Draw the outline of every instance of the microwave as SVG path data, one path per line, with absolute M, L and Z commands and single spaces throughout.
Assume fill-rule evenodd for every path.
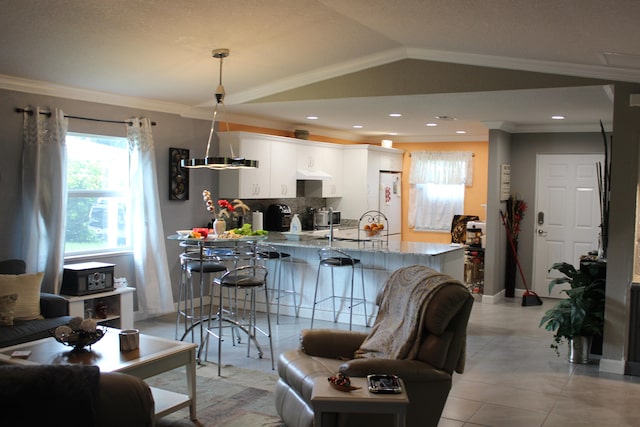
M 330 226 L 330 215 L 332 215 L 332 222 L 334 226 L 340 225 L 341 221 L 341 211 L 335 211 L 331 212 L 327 210 L 320 210 L 315 212 L 314 217 L 314 226 L 317 228 L 325 228 Z

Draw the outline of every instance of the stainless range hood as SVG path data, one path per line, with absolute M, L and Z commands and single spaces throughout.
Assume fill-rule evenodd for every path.
M 332 179 L 332 175 L 328 173 L 323 171 L 303 169 L 297 169 L 296 180 L 327 180 Z

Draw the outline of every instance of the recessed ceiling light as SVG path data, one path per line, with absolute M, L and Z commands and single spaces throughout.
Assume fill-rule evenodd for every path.
M 399 134 L 396 132 L 391 132 L 389 133 L 388 134 L 388 135 L 392 136 L 396 136 Z
M 425 126 L 430 127 L 436 127 L 439 125 L 435 123 L 426 123 Z
M 565 116 L 561 115 L 553 115 L 551 118 L 554 120 L 564 120 L 565 118 Z
M 362 129 L 363 127 L 363 125 L 353 125 L 352 127 L 355 129 Z
M 389 116 L 392 117 L 400 117 L 403 115 L 400 113 L 390 113 Z
M 466 131 L 464 130 L 458 130 L 457 129 L 456 134 L 466 134 Z
M 318 120 L 319 117 L 317 116 L 307 116 L 306 118 L 309 120 Z

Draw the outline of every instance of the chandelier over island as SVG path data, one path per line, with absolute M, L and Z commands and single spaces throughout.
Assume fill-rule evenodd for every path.
M 223 48 L 212 50 L 212 56 L 220 60 L 219 81 L 215 94 L 216 102 L 214 108 L 211 126 L 205 154 L 204 158 L 181 159 L 181 167 L 195 169 L 204 168 L 216 170 L 251 168 L 258 168 L 258 161 L 246 159 L 242 157 L 235 157 L 232 152 L 232 157 L 212 157 L 209 155 L 211 142 L 215 129 L 217 115 L 219 109 L 224 113 L 224 104 L 225 90 L 222 84 L 222 69 L 223 59 L 229 56 L 229 49 Z

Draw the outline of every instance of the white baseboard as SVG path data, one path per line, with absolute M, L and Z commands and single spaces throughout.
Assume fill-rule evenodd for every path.
M 625 360 L 617 360 L 601 358 L 600 360 L 599 369 L 602 372 L 623 375 L 625 374 Z

